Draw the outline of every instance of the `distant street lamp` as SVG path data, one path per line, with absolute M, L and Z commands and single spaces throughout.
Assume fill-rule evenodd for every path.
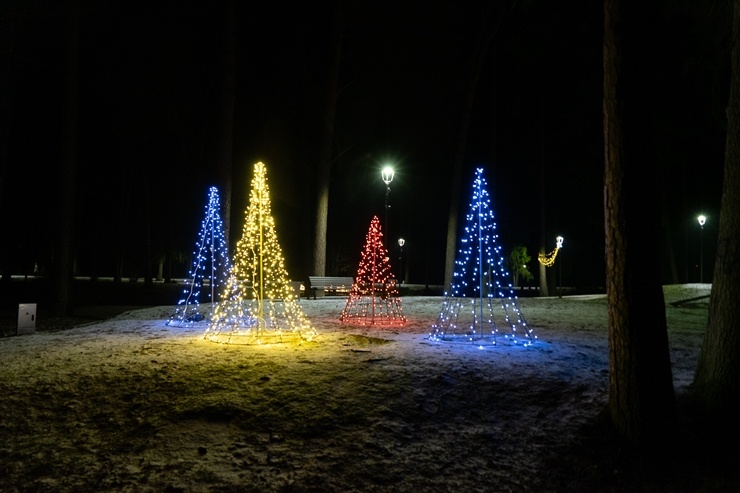
M 697 219 L 700 226 L 700 283 L 703 283 L 703 228 L 707 218 L 703 215 L 698 215 Z
M 390 189 L 390 184 L 394 177 L 394 170 L 390 165 L 386 165 L 381 172 L 382 179 L 386 186 L 385 203 L 385 219 L 383 227 L 385 228 L 385 235 L 387 239 L 388 235 L 388 213 L 389 205 L 388 201 Z
M 559 276 L 559 283 L 558 292 L 559 298 L 562 298 L 562 255 L 561 260 L 558 264 Z M 563 236 L 556 236 L 556 248 L 558 251 L 563 248 L 563 244 L 564 240 Z
M 398 244 L 400 248 L 399 261 L 399 284 L 401 284 L 403 279 L 403 247 L 405 243 L 405 239 L 401 238 L 398 239 Z

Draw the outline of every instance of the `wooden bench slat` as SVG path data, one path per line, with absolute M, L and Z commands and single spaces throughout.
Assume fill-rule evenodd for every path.
M 324 291 L 343 292 L 349 292 L 354 282 L 353 277 L 327 276 L 308 276 L 309 284 L 309 289 L 312 294 L 314 299 L 316 299 L 317 289 L 323 289 Z

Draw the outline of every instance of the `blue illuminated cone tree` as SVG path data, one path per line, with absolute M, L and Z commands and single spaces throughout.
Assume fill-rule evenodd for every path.
M 189 281 L 173 314 L 168 321 L 167 325 L 183 326 L 192 324 L 212 317 L 218 293 L 224 288 L 230 268 L 228 250 L 225 240 L 223 225 L 220 215 L 220 201 L 217 187 L 210 187 L 209 192 L 209 199 L 205 209 L 205 216 L 202 222 L 199 237 L 193 257 L 193 264 L 189 274 Z M 201 291 L 204 287 L 204 280 L 208 280 L 210 306 L 207 318 L 200 304 Z
M 465 228 L 465 234 L 461 239 L 452 280 L 446 293 L 442 308 L 430 334 L 430 339 L 439 342 L 462 342 L 480 345 L 494 345 L 502 342 L 529 345 L 535 341 L 536 337 L 521 313 L 511 282 L 511 277 L 505 269 L 504 257 L 497 242 L 498 234 L 482 168 L 477 168 L 473 185 L 473 194 Z
M 311 340 L 316 333 L 301 310 L 290 282 L 277 236 L 271 206 L 265 165 L 260 162 L 255 164 L 249 202 L 242 236 L 238 243 L 222 301 L 217 305 L 212 322 L 204 337 L 216 342 L 244 344 L 260 344 L 282 342 L 289 336 L 298 336 L 303 340 Z
M 383 243 L 383 235 L 377 216 L 372 219 L 355 280 L 350 291 L 349 297 L 341 316 L 341 321 L 348 324 L 368 326 L 378 326 L 401 325 L 407 321 L 402 312 L 401 300 L 398 293 L 396 281 L 391 268 L 388 252 Z

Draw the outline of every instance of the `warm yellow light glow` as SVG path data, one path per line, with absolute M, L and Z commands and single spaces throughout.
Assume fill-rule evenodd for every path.
M 548 254 L 538 253 L 538 261 L 543 265 L 547 267 L 551 267 L 555 262 L 557 255 L 559 251 L 563 246 L 564 238 L 561 236 L 556 236 L 556 248 Z
M 305 317 L 295 298 L 295 292 L 285 267 L 282 251 L 277 239 L 274 220 L 272 214 L 265 165 L 260 162 L 255 165 L 249 202 L 242 237 L 238 242 L 225 292 L 221 297 L 223 301 L 215 309 L 212 323 L 204 337 L 217 342 L 251 344 L 261 344 L 273 342 L 282 342 L 285 335 L 298 335 L 305 340 L 311 340 L 315 335 L 315 331 Z

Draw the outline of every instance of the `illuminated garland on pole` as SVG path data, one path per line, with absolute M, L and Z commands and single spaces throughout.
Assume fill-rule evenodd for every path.
M 498 236 L 482 169 L 478 168 L 475 174 L 472 199 L 465 229 L 466 237 L 462 238 L 453 276 L 449 289 L 446 293 L 442 308 L 429 336 L 430 340 L 437 342 L 456 342 L 476 344 L 480 347 L 505 342 L 512 344 L 523 343 L 526 347 L 535 341 L 536 337 L 521 313 L 509 276 L 504 267 L 504 259 L 497 241 Z
M 299 307 L 285 267 L 281 249 L 278 242 L 271 207 L 265 165 L 259 161 L 255 165 L 249 202 L 242 236 L 238 243 L 222 302 L 216 308 L 212 322 L 204 337 L 215 342 L 241 344 L 263 344 L 284 341 L 287 336 L 298 336 L 304 340 L 310 340 L 315 336 L 315 332 Z
M 383 235 L 378 219 L 376 215 L 371 221 L 369 230 L 366 236 L 366 241 L 355 280 L 350 291 L 349 297 L 341 316 L 340 320 L 345 323 L 366 326 L 383 326 L 402 325 L 407 321 L 402 312 L 401 301 L 398 293 L 396 280 L 392 272 L 388 252 L 383 243 Z
M 538 261 L 543 265 L 547 267 L 551 267 L 555 262 L 557 255 L 563 244 L 563 237 L 559 235 L 556 239 L 556 248 L 551 252 L 547 254 L 539 253 L 538 256 Z
M 189 273 L 190 282 L 183 292 L 183 296 L 167 324 L 177 326 L 188 325 L 206 319 L 205 315 L 201 312 L 199 302 L 204 279 L 209 278 L 210 294 L 210 310 L 208 319 L 212 317 L 216 300 L 216 291 L 224 288 L 230 267 L 229 262 L 228 249 L 226 244 L 222 221 L 219 213 L 220 207 L 220 202 L 217 188 L 212 186 L 209 190 L 209 198 L 194 255 L 192 268 Z

